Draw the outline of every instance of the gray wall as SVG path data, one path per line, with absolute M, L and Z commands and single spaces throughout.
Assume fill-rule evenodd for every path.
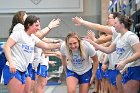
M 100 23 L 101 5 L 101 0 L 83 0 L 83 12 L 68 12 L 66 13 L 62 12 L 64 13 L 57 12 L 51 13 L 53 12 L 47 13 L 27 13 L 29 14 L 33 14 L 39 16 L 41 19 L 41 27 L 43 28 L 48 25 L 50 21 L 54 18 L 59 18 L 61 19 L 61 23 L 60 26 L 52 30 L 47 36 L 48 37 L 60 37 L 62 38 L 66 36 L 69 31 L 76 31 L 82 36 L 84 36 L 85 35 L 87 30 L 89 29 L 83 26 L 79 27 L 74 26 L 74 24 L 71 20 L 72 17 L 76 16 L 80 16 L 84 19 L 92 22 Z M 9 33 L 9 31 L 8 31 L 11 25 L 12 18 L 14 14 L 15 13 L 1 13 L 0 16 L 0 41 L 4 39 L 5 41 L 8 37 Z

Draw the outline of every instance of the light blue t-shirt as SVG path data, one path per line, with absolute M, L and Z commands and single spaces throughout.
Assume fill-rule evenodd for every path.
M 93 57 L 96 53 L 95 49 L 94 48 L 90 43 L 86 41 L 82 41 L 82 43 L 84 50 L 83 50 L 86 56 L 84 57 L 86 58 L 81 58 L 79 49 L 77 52 L 72 52 L 72 63 L 71 60 L 69 60 L 67 56 L 67 52 L 65 42 L 62 44 L 60 50 L 63 56 L 66 56 L 67 67 L 68 69 L 73 71 L 80 75 L 81 75 L 90 70 L 92 67 L 91 61 L 90 57 Z

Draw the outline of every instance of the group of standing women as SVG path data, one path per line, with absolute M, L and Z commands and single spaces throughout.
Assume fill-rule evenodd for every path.
M 27 16 L 26 12 L 19 11 L 13 18 L 11 29 L 10 28 L 11 33 L 4 47 L 5 54 L 7 59 L 6 65 L 3 71 L 4 80 L 4 84 L 8 84 L 8 93 L 34 93 L 33 89 L 37 93 L 44 93 L 44 88 L 46 84 L 48 74 L 47 73 L 47 62 L 49 61 L 44 61 L 45 57 L 43 54 L 42 50 L 56 49 L 60 49 L 61 55 L 61 59 L 62 63 L 66 76 L 66 80 L 68 93 L 76 93 L 77 84 L 79 87 L 79 93 L 88 93 L 90 87 L 94 81 L 96 77 L 96 72 L 99 64 L 97 55 L 96 50 L 99 50 L 107 54 L 105 58 L 107 61 L 102 63 L 105 64 L 108 62 L 108 79 L 111 86 L 112 93 L 138 93 L 140 85 L 140 59 L 139 61 L 140 55 L 140 51 L 139 47 L 140 47 L 139 39 L 133 32 L 129 31 L 130 25 L 132 24 L 132 20 L 128 17 L 121 15 L 118 13 L 111 13 L 108 18 L 107 26 L 102 25 L 86 21 L 79 17 L 72 18 L 72 20 L 77 26 L 83 25 L 96 30 L 109 34 L 106 38 L 93 40 L 91 35 L 88 34 L 87 38 L 81 39 L 79 35 L 75 32 L 72 32 L 67 35 L 63 43 L 58 43 L 60 42 L 54 44 L 46 43 L 44 38 L 49 31 L 53 28 L 59 26 L 60 19 L 56 19 L 52 20 L 48 26 L 41 31 L 40 24 L 40 20 L 38 17 L 31 15 Z M 31 88 L 32 84 L 31 80 L 36 80 L 35 75 L 36 70 L 38 76 L 36 85 L 34 89 Z M 111 43 L 109 47 L 105 47 L 99 44 L 104 43 L 109 41 L 111 39 Z M 97 91 L 93 91 L 93 93 L 97 93 Z M 20 12 L 24 12 L 21 15 Z M 38 50 L 43 49 L 40 51 Z

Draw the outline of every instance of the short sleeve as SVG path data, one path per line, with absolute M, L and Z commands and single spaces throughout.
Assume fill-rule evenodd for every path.
M 33 34 L 32 33 L 32 37 L 35 41 L 35 45 L 36 44 L 41 41 L 38 37 Z
M 67 55 L 65 54 L 66 48 L 65 42 L 64 41 L 61 45 L 60 50 L 60 51 L 63 56 Z
M 92 46 L 94 45 L 92 45 L 88 42 L 87 41 L 83 41 L 84 45 L 86 45 L 85 49 L 86 48 L 87 51 L 88 49 L 88 53 L 90 57 L 93 57 L 96 53 L 95 48 Z
M 22 32 L 23 31 L 18 30 L 20 31 L 15 31 L 10 35 L 10 39 L 11 38 L 16 42 L 20 39 Z
M 131 46 L 135 45 L 135 44 L 139 43 L 139 40 L 138 36 L 134 34 L 130 34 L 129 36 L 128 34 L 128 40 L 127 40 Z

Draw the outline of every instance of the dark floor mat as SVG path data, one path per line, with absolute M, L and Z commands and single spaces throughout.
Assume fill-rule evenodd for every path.
M 47 81 L 47 85 L 60 85 L 61 83 L 61 81 L 59 77 L 53 77 Z

